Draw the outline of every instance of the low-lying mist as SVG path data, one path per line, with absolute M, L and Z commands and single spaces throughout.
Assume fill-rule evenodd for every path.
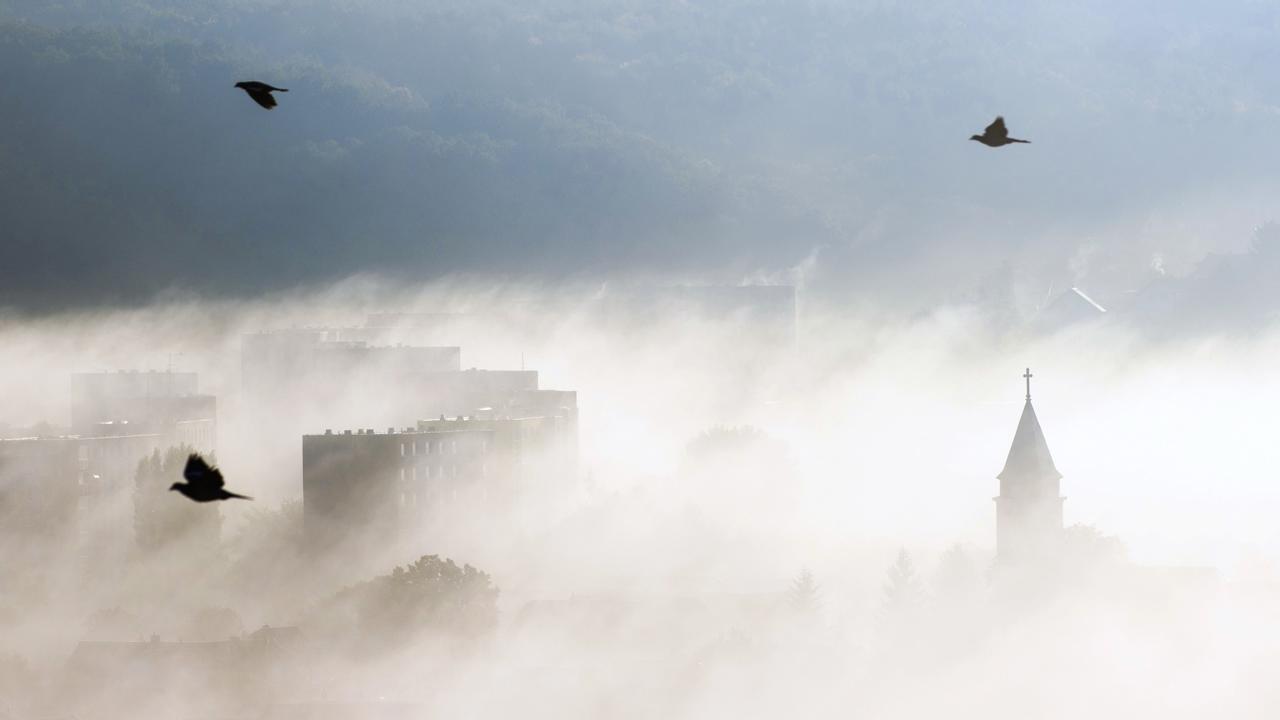
M 71 372 L 168 368 L 199 373 L 200 391 L 218 396 L 218 460 L 230 486 L 257 499 L 222 506 L 219 544 L 184 536 L 109 573 L 77 552 L 64 556 L 8 541 L 0 619 L 0 696 L 14 716 L 297 717 L 709 717 L 738 716 L 1019 717 L 1264 715 L 1275 699 L 1264 671 L 1276 639 L 1266 623 L 1277 570 L 1276 493 L 1268 481 L 1278 456 L 1266 418 L 1280 387 L 1265 372 L 1280 340 L 1276 334 L 1153 341 L 1122 323 L 1077 323 L 1051 333 L 1008 328 L 979 305 L 951 305 L 901 323 L 801 295 L 793 330 L 742 313 L 701 314 L 611 285 L 557 287 L 461 279 L 410 288 L 367 277 L 254 302 L 177 299 L 140 308 L 4 320 L 0 418 L 11 437 L 38 423 L 66 426 Z M 461 347 L 463 368 L 537 370 L 540 387 L 578 391 L 580 459 L 575 476 L 521 491 L 508 503 L 462 502 L 394 546 L 357 544 L 329 557 L 308 545 L 301 527 L 301 434 L 392 425 L 378 366 L 356 368 L 349 378 L 263 410 L 241 391 L 242 335 L 271 329 L 362 326 L 371 314 L 453 313 L 427 341 Z M 1062 480 L 1071 560 L 1058 571 L 1015 583 L 993 569 L 995 484 L 1023 404 L 1025 367 L 1032 370 L 1031 393 Z M 152 677 L 142 648 L 126 662 L 81 641 L 160 643 L 172 656 L 166 677 Z M 82 529 L 81 547 L 135 530 L 102 521 Z

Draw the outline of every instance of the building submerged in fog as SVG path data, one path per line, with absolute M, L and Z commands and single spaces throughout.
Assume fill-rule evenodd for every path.
M 1065 498 L 1060 495 L 1061 476 L 1054 463 L 1031 400 L 1030 383 L 1032 373 L 1027 369 L 1024 375 L 1026 390 L 1024 407 L 1003 470 L 998 474 L 1000 495 L 994 498 L 996 504 L 997 564 L 1004 567 L 1026 566 L 1052 560 L 1060 555 L 1064 539 L 1063 524 L 1063 507 Z
M 50 552 L 76 546 L 105 567 L 123 558 L 131 544 L 134 488 L 140 461 L 170 447 L 187 446 L 202 452 L 214 452 L 216 439 L 216 402 L 214 396 L 199 394 L 196 373 L 119 371 L 102 373 L 76 373 L 71 378 L 71 428 L 40 427 L 20 436 L 0 439 L 0 524 L 20 537 L 35 541 L 27 545 Z
M 306 391 L 314 387 L 332 389 L 350 381 L 355 374 L 368 370 L 394 382 L 424 373 L 443 373 L 461 371 L 460 348 L 455 346 L 387 346 L 372 344 L 370 339 L 375 337 L 368 328 L 301 328 L 251 333 L 243 336 L 241 354 L 242 388 L 250 399 L 264 399 L 287 395 L 298 389 Z
M 54 706 L 68 713 L 68 717 L 103 717 L 105 708 L 109 717 L 185 717 L 192 707 L 200 707 L 201 717 L 245 717 L 245 708 L 268 708 L 280 698 L 314 697 L 323 691 L 314 669 L 323 655 L 314 651 L 298 627 L 264 627 L 254 632 L 224 639 L 203 641 L 162 640 L 156 635 L 147 640 L 80 641 L 63 667 Z
M 458 346 L 384 346 L 353 338 L 380 337 L 375 328 L 326 328 L 272 331 L 245 335 L 242 340 L 242 384 L 244 404 L 251 422 L 267 430 L 258 436 L 261 453 L 275 453 L 277 448 L 294 448 L 297 437 L 320 427 L 408 427 L 425 417 L 474 415 L 484 407 L 506 415 L 513 406 L 557 402 L 556 391 L 540 389 L 537 370 L 462 369 Z
M 188 446 L 200 452 L 211 453 L 216 449 L 216 429 L 217 405 L 215 396 L 198 392 L 198 375 L 192 372 L 156 371 L 117 371 L 112 372 L 78 373 L 72 375 L 71 433 L 83 437 L 101 437 L 159 435 L 161 447 Z
M 530 391 L 518 393 L 502 408 L 482 408 L 474 415 L 421 420 L 413 427 L 387 429 L 385 434 L 365 429 L 302 436 L 304 529 L 308 546 L 314 550 L 372 542 L 385 547 L 443 525 L 451 513 L 485 512 L 504 507 L 522 493 L 531 492 L 548 497 L 563 493 L 577 474 L 577 405 L 574 391 Z
M 389 427 L 385 434 L 366 429 L 303 436 L 303 480 L 304 530 L 309 548 L 322 550 L 348 541 L 386 543 L 394 542 L 409 528 L 429 520 L 431 513 L 468 495 L 485 493 L 493 431 L 481 429 L 399 431 Z
M 302 437 L 301 474 L 306 542 L 313 551 L 339 546 L 388 548 L 425 530 L 440 530 L 444 521 L 496 509 L 524 490 L 553 494 L 576 477 L 578 414 L 576 392 L 541 388 L 537 370 L 463 369 L 458 334 L 481 320 L 451 314 L 373 315 L 364 327 L 319 327 L 271 330 L 243 335 L 241 348 L 243 404 L 253 425 L 265 429 L 253 439 L 262 455 L 282 465 L 296 463 L 296 448 L 286 456 L 279 452 Z M 315 432 L 323 426 L 359 429 Z

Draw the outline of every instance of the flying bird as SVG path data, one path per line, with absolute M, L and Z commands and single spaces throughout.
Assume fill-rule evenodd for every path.
M 183 472 L 186 483 L 173 483 L 169 490 L 175 490 L 195 502 L 208 502 L 235 498 L 251 500 L 252 498 L 227 491 L 224 487 L 224 480 L 220 471 L 216 467 L 210 466 L 199 454 L 191 453 Z
M 982 135 L 973 135 L 970 139 L 981 143 L 990 147 L 999 147 L 1014 143 L 1029 143 L 1030 141 L 1019 139 L 1009 137 L 1007 128 L 1002 116 L 998 116 L 990 125 L 986 127 Z
M 270 94 L 273 92 L 289 92 L 284 88 L 278 88 L 265 83 L 254 81 L 242 81 L 235 84 L 235 87 L 244 90 L 249 96 L 253 100 L 262 107 L 269 110 L 277 106 L 277 100 Z

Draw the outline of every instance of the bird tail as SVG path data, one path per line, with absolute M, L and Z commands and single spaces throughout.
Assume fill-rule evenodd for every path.
M 288 92 L 288 89 L 284 88 L 276 88 L 275 91 L 282 92 Z
M 233 498 L 249 500 L 253 500 L 253 497 L 246 496 L 231 492 L 227 491 L 228 498 Z
M 1009 142 L 1014 143 L 1019 143 L 1030 144 L 1031 141 L 1013 138 L 1009 138 Z

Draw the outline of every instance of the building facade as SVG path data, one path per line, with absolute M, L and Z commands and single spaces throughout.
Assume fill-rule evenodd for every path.
M 461 367 L 461 348 L 445 346 L 382 346 L 369 344 L 367 329 L 309 328 L 252 333 L 243 336 L 241 352 L 242 388 L 252 398 L 280 397 L 299 387 L 347 382 L 355 371 L 373 370 L 385 378 L 398 379 L 423 373 L 459 371 Z
M 78 548 L 85 559 L 105 567 L 113 567 L 124 560 L 133 540 L 132 501 L 135 474 L 139 461 L 159 448 L 164 440 L 160 434 L 147 434 L 84 438 L 75 436 L 12 438 L 0 440 L 0 523 L 15 536 L 34 540 L 26 546 L 54 553 Z
M 393 428 L 382 434 L 369 429 L 303 436 L 303 478 L 304 532 L 311 549 L 322 549 L 341 543 L 361 542 L 392 543 L 432 522 L 432 515 L 471 498 L 483 498 L 488 491 L 488 462 L 493 446 L 494 431 L 480 428 L 397 432 Z
M 198 393 L 197 373 L 164 371 L 118 371 L 94 373 L 77 373 L 72 375 L 71 434 L 85 438 L 147 435 L 159 434 L 165 446 L 187 445 L 201 452 L 212 453 L 216 448 L 216 427 L 217 405 L 215 396 Z
M 417 421 L 417 431 L 482 430 L 492 432 L 492 445 L 488 458 L 489 497 L 496 502 L 515 498 L 519 493 L 531 493 L 544 496 L 556 495 L 571 487 L 577 479 L 578 435 L 576 391 L 526 390 L 514 394 L 509 402 L 497 408 L 481 407 L 474 415 L 446 417 Z

